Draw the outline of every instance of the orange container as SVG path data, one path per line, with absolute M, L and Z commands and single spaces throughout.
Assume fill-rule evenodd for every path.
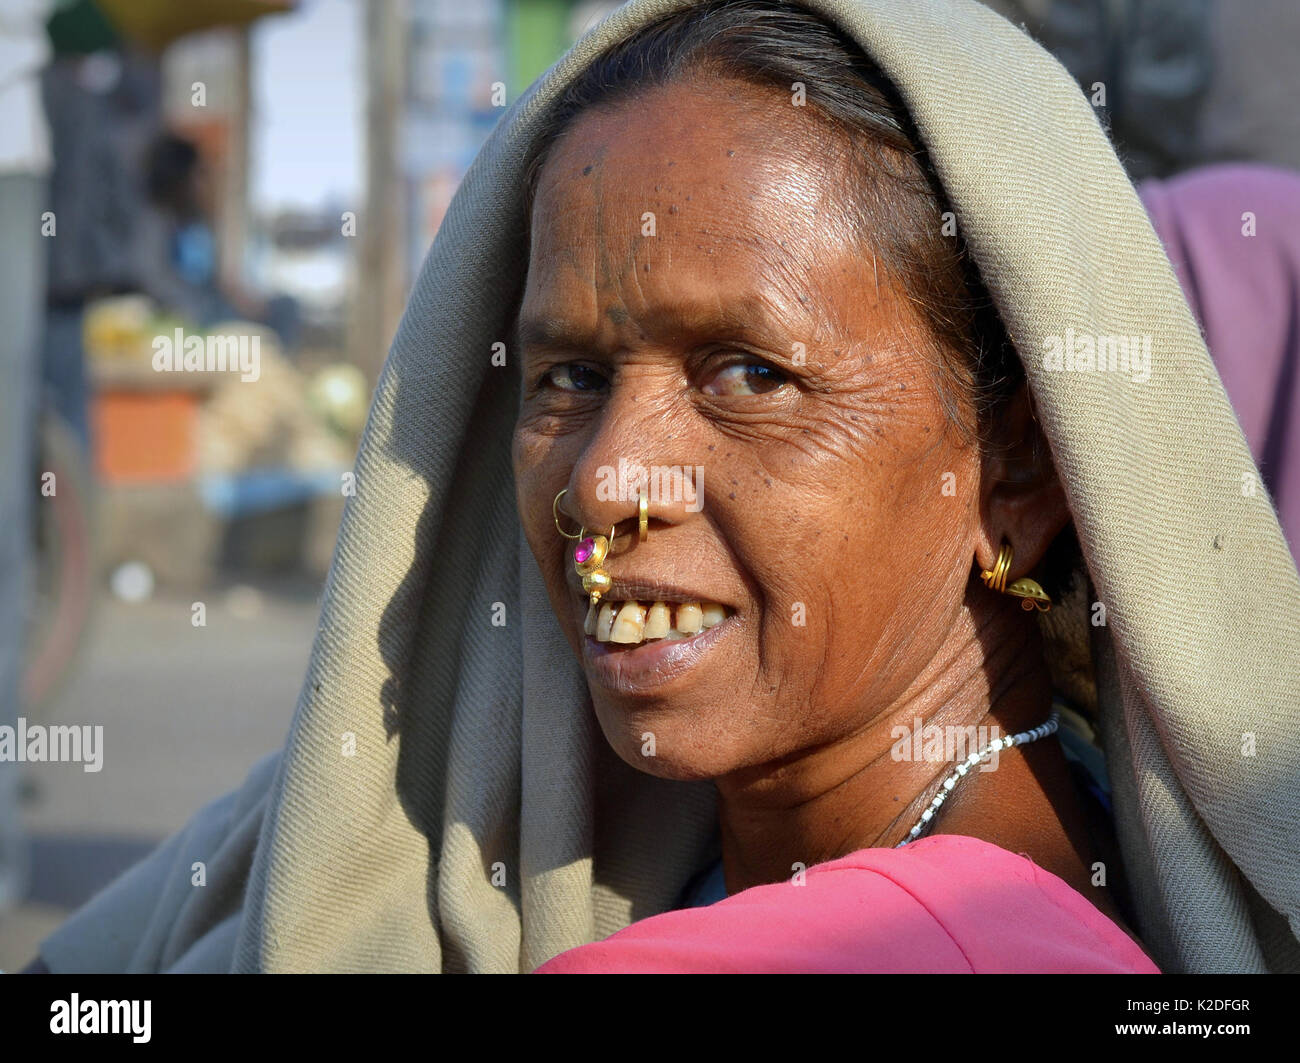
M 109 389 L 98 391 L 93 400 L 97 470 L 104 483 L 172 483 L 189 479 L 195 471 L 197 456 L 196 442 L 200 396 L 192 391 L 121 391 Z

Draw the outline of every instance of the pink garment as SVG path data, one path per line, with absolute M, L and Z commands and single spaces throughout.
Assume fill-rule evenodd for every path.
M 644 919 L 599 942 L 569 950 L 539 967 L 540 973 L 1161 973 L 1139 947 L 1117 926 L 1065 882 L 1024 858 L 973 837 L 935 834 L 900 849 L 871 848 L 807 869 L 802 887 L 786 882 L 750 888 L 706 907 L 677 910 Z

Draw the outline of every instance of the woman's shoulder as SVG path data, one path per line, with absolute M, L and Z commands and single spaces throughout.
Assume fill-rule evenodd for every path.
M 636 923 L 604 940 L 566 952 L 539 968 L 539 973 L 591 972 L 956 973 L 1159 973 L 1129 936 L 1069 885 L 1027 858 L 973 837 L 935 834 L 898 849 L 870 848 L 806 869 L 785 882 L 754 887 L 707 906 L 667 912 Z

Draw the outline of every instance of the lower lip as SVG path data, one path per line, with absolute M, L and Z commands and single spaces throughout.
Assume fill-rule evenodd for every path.
M 636 694 L 654 692 L 688 673 L 702 662 L 705 656 L 726 640 L 736 627 L 738 614 L 733 615 L 689 638 L 674 640 L 662 639 L 644 643 L 631 650 L 612 650 L 591 636 L 583 635 L 583 658 L 588 674 L 606 688 L 619 694 Z

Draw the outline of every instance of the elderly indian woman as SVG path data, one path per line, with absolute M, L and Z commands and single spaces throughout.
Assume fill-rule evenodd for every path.
M 1172 270 L 1090 106 L 1065 72 L 1018 29 L 970 0 L 804 0 L 800 3 L 633 0 L 591 31 L 504 116 L 456 195 L 413 293 L 374 400 L 304 689 L 285 749 L 47 940 L 40 953 L 51 970 L 1263 971 L 1297 968 L 1300 584 L 1270 503 Z M 190 886 L 194 861 L 206 866 L 207 888 Z

